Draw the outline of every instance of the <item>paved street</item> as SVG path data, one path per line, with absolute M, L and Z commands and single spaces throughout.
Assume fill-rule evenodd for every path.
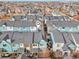
M 50 58 L 37 58 L 40 59 L 52 59 Z
M 24 54 L 20 55 L 18 55 L 20 56 L 15 59 L 51 59 L 49 58 L 38 58 L 34 57 L 30 58 L 28 57 Z M 4 58 L 0 58 L 0 59 L 12 59 L 7 57 L 7 58 L 5 56 Z
M 0 58 L 1 59 L 11 59 L 9 58 Z
M 24 53 L 21 58 L 22 59 L 38 59 L 35 57 L 30 58 L 28 57 L 27 57 Z

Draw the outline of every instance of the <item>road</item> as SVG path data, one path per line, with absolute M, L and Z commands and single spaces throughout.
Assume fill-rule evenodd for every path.
M 28 57 L 24 54 L 20 55 L 18 55 L 20 56 L 15 59 L 37 59 L 36 57 L 28 58 L 30 57 Z M 1 59 L 12 59 L 8 57 L 4 57 L 6 58 L 0 58 Z M 12 58 L 14 59 L 16 58 Z
M 9 58 L 0 58 L 1 59 L 11 59 Z
M 64 58 L 62 59 L 74 59 L 70 56 L 64 56 Z
M 51 59 L 49 58 L 38 58 L 34 57 L 30 58 L 25 55 L 26 54 L 20 54 L 22 55 L 18 55 L 20 56 L 15 59 Z M 1 59 L 12 59 L 10 58 L 0 58 Z

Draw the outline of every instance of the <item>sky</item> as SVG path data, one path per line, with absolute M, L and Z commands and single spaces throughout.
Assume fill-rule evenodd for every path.
M 65 2 L 71 1 L 75 2 L 79 2 L 79 0 L 0 0 L 1 1 L 50 1 L 48 2 L 53 1 Z

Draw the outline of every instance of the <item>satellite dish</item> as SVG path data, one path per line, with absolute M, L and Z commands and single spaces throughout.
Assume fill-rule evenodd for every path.
M 36 25 L 38 29 L 39 28 L 41 24 L 41 22 L 40 21 L 36 21 Z
M 36 21 L 36 25 L 41 25 L 41 22 L 40 21 Z

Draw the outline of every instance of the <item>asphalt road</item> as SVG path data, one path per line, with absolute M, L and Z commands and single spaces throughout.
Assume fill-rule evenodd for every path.
M 28 57 L 27 57 L 24 53 L 21 58 L 22 59 L 38 59 L 35 57 L 30 58 Z
M 20 55 L 18 55 L 20 56 L 14 59 L 38 59 L 35 57 L 30 58 L 28 57 L 24 54 Z M 1 59 L 12 59 L 8 57 L 3 57 L 5 58 L 0 58 Z
M 11 59 L 9 58 L 0 58 L 1 59 Z

